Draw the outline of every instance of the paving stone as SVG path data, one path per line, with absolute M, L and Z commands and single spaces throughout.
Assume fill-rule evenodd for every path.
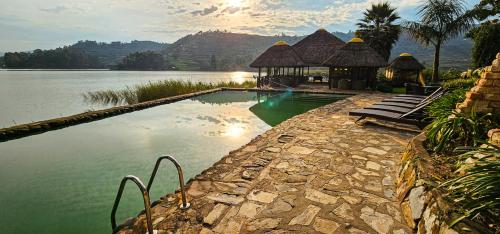
M 274 153 L 278 153 L 281 152 L 281 148 L 275 147 L 270 147 L 266 148 L 266 151 Z
M 262 191 L 260 190 L 254 190 L 247 195 L 247 199 L 254 201 L 255 201 L 268 204 L 269 203 L 273 202 L 273 200 L 279 195 L 271 193 Z
M 354 219 L 354 215 L 352 210 L 349 204 L 348 203 L 344 203 L 338 207 L 334 209 L 333 213 L 337 216 L 343 219 L 351 220 Z
M 284 169 L 289 167 L 289 163 L 287 162 L 282 162 L 276 165 L 277 170 L 278 169 Z
M 385 186 L 393 186 L 394 184 L 394 182 L 391 176 L 388 175 L 384 177 L 382 181 L 382 184 Z
M 336 203 L 338 199 L 335 197 L 319 191 L 313 189 L 307 188 L 305 194 L 305 198 L 310 200 L 324 204 L 328 204 L 332 205 Z
M 394 229 L 393 234 L 407 234 L 407 232 L 403 229 L 397 229 L 399 230 L 395 230 Z
M 412 214 L 413 219 L 419 219 L 421 216 L 424 208 L 425 202 L 425 197 L 424 195 L 425 189 L 422 185 L 418 187 L 414 188 L 410 191 L 408 198 Z
M 313 225 L 314 230 L 315 230 L 321 233 L 330 234 L 334 233 L 340 226 L 339 224 L 331 220 L 324 219 L 317 217 Z
M 238 215 L 238 216 L 243 217 L 250 219 L 254 218 L 264 207 L 264 206 L 256 204 L 252 202 L 244 202 L 239 210 Z
M 264 218 L 262 219 L 257 219 L 252 221 L 247 224 L 247 230 L 252 232 L 255 231 L 259 230 L 264 231 L 276 228 L 278 226 L 282 219 L 280 218 Z
M 343 180 L 339 178 L 334 178 L 332 179 L 327 183 L 335 186 L 338 186 L 342 184 L 343 182 Z
M 379 233 L 384 233 L 382 234 L 388 233 L 391 229 L 394 223 L 393 219 L 388 215 L 377 212 L 371 208 L 367 206 L 365 206 L 365 207 L 361 209 L 361 213 L 360 218 L 372 228 Z
M 379 155 L 386 155 L 387 153 L 386 151 L 372 147 L 368 147 L 361 150 L 363 151 L 374 154 Z
M 381 165 L 377 163 L 370 161 L 369 160 L 366 164 L 366 168 L 368 169 L 375 170 L 377 171 L 381 169 Z
M 217 204 L 203 220 L 204 223 L 209 225 L 213 225 L 226 210 L 229 207 L 223 204 Z
M 269 215 L 273 215 L 280 214 L 283 212 L 286 212 L 292 210 L 293 206 L 288 202 L 287 202 L 280 198 L 281 199 L 277 199 L 270 208 L 263 211 L 263 214 Z
M 316 215 L 318 214 L 321 209 L 322 208 L 313 205 L 309 205 L 302 213 L 295 217 L 290 221 L 288 225 L 310 225 Z
M 237 205 L 243 202 L 244 200 L 244 198 L 236 195 L 220 194 L 213 194 L 215 195 L 210 195 L 206 197 L 209 199 L 218 202 L 230 205 Z
M 288 152 L 298 154 L 306 155 L 310 154 L 316 150 L 300 146 L 293 146 L 287 150 Z
M 375 172 L 366 170 L 360 168 L 356 168 L 356 172 L 357 171 L 363 175 L 368 176 L 379 176 L 379 174 Z
M 202 230 L 198 233 L 201 234 L 213 234 L 215 233 L 211 230 L 207 228 L 202 228 Z
M 379 181 L 373 181 L 369 180 L 371 181 L 366 181 L 365 184 L 364 188 L 371 191 L 378 192 L 382 192 L 383 190 L 382 186 Z
M 307 176 L 299 175 L 293 174 L 295 175 L 291 175 L 286 178 L 285 182 L 290 183 L 303 183 L 307 182 L 308 178 Z
M 349 231 L 349 233 L 356 234 L 368 234 L 368 233 L 362 230 L 355 228 L 351 228 L 347 231 Z
M 352 158 L 355 159 L 362 160 L 366 160 L 364 161 L 369 160 L 365 157 L 362 157 L 358 155 L 352 155 Z

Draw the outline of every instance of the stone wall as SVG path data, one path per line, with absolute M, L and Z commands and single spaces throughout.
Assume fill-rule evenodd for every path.
M 437 188 L 438 182 L 443 180 L 440 175 L 435 172 L 439 169 L 434 168 L 433 160 L 427 152 L 423 145 L 426 138 L 423 133 L 413 139 L 409 144 L 401 159 L 401 167 L 398 175 L 396 192 L 397 198 L 401 203 L 401 209 L 406 223 L 418 233 L 484 233 L 485 230 L 476 224 L 467 220 L 462 221 L 450 228 L 448 224 L 452 222 L 453 218 L 458 216 L 453 211 L 448 203 L 445 199 L 446 196 L 443 191 Z
M 457 105 L 457 109 L 460 111 L 469 112 L 474 106 L 478 112 L 485 113 L 493 113 L 500 116 L 500 53 L 498 53 L 495 60 L 493 61 L 491 66 L 486 67 L 479 80 L 475 87 L 474 87 L 467 93 L 467 97 L 465 101 Z

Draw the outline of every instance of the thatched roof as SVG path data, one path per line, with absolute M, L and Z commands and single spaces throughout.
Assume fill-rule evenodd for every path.
M 306 37 L 300 41 L 293 45 L 293 47 L 297 52 L 307 66 L 322 66 L 322 63 L 337 49 L 346 44 L 343 41 L 327 31 L 323 29 L 319 29 L 314 33 Z
M 277 42 L 271 47 L 254 60 L 250 65 L 250 67 L 258 68 L 259 67 L 300 67 L 304 66 L 304 63 L 300 57 L 293 48 L 283 41 Z
M 367 45 L 362 39 L 358 38 L 353 38 L 342 47 L 336 50 L 328 59 L 324 61 L 323 65 L 331 67 L 383 67 L 387 66 L 387 62 L 374 50 Z
M 411 54 L 407 53 L 401 53 L 400 56 L 394 59 L 389 66 L 391 68 L 397 70 L 412 70 L 419 71 L 424 69 L 425 68 L 422 64 L 418 62 L 418 60 L 414 58 Z

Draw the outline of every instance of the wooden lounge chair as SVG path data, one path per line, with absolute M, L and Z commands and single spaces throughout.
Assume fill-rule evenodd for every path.
M 392 98 L 386 99 L 376 105 L 381 105 L 392 106 L 408 108 L 414 108 L 420 105 L 424 104 L 429 101 L 432 101 L 442 96 L 447 91 L 444 89 L 440 88 L 428 96 L 423 97 L 425 98 L 406 97 L 396 96 Z

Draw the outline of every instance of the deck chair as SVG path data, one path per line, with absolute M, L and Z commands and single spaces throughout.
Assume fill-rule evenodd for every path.
M 423 129 L 427 124 L 423 121 L 423 117 L 417 114 L 421 110 L 431 103 L 429 101 L 428 103 L 415 108 L 405 113 L 400 113 L 389 111 L 380 110 L 372 109 L 361 109 L 349 112 L 349 115 L 354 116 L 361 116 L 356 121 L 356 123 L 368 117 L 397 123 L 401 123 L 405 124 L 414 125 L 421 129 Z
M 392 98 L 386 99 L 376 105 L 392 106 L 399 107 L 408 108 L 412 108 L 412 109 L 417 107 L 420 105 L 424 104 L 429 101 L 432 101 L 440 97 L 447 92 L 446 91 L 445 89 L 440 88 L 436 90 L 436 91 L 422 99 L 410 97 L 404 97 L 396 96 Z

